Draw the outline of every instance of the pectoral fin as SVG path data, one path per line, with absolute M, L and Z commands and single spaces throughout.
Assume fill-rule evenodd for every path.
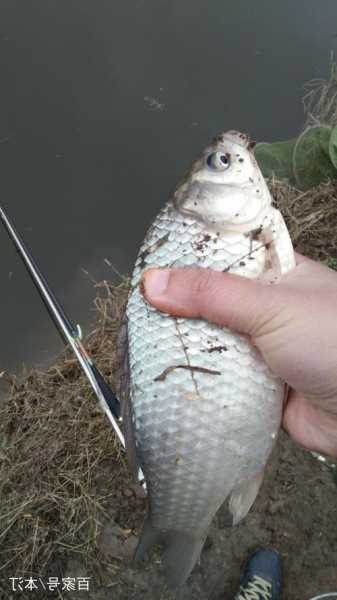
M 164 542 L 166 548 L 162 557 L 165 576 L 170 589 L 177 590 L 185 583 L 199 557 L 206 538 L 206 533 L 204 536 L 192 535 L 176 532 L 172 532 L 172 534 L 167 536 Z

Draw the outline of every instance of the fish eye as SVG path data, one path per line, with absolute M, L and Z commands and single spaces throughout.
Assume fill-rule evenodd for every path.
M 215 170 L 222 171 L 227 169 L 230 165 L 230 155 L 227 153 L 219 152 L 215 152 L 208 155 L 208 156 L 206 160 L 208 167 Z

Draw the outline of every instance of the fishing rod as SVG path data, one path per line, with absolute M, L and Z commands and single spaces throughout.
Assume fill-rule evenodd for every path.
M 94 392 L 98 399 L 123 447 L 125 448 L 125 439 L 118 423 L 121 422 L 120 404 L 117 397 L 112 391 L 109 386 L 89 355 L 82 343 L 82 333 L 81 328 L 77 323 L 76 327 L 69 318 L 48 283 L 40 268 L 13 225 L 5 211 L 0 204 L 0 218 L 7 232 L 26 268 L 60 335 L 65 343 L 70 345 L 80 364 Z M 140 483 L 145 487 L 144 475 L 139 468 L 138 476 Z

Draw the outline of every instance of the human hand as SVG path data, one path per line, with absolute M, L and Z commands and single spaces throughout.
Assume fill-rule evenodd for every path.
M 144 273 L 142 290 L 146 299 L 158 309 L 176 316 L 200 318 L 228 327 L 240 333 L 248 335 L 271 369 L 290 385 L 291 390 L 284 408 L 283 424 L 295 441 L 309 449 L 337 456 L 337 272 L 300 255 L 296 255 L 297 266 L 283 277 L 278 285 L 267 285 L 257 281 L 227 273 L 222 273 L 206 269 L 191 268 L 177 269 L 149 269 Z

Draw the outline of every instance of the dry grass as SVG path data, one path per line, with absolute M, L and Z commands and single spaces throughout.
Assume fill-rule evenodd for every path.
M 101 412 L 72 354 L 65 352 L 47 372 L 30 372 L 21 383 L 8 376 L 9 393 L 0 410 L 0 579 L 8 572 L 20 576 L 32 572 L 42 574 L 48 571 L 48 566 L 70 555 L 79 554 L 97 570 L 103 567 L 96 557 L 96 539 L 102 522 L 106 518 L 111 493 L 126 473 L 124 458 L 109 424 Z M 113 381 L 116 333 L 126 295 L 127 283 L 112 288 L 106 282 L 99 287 L 96 302 L 98 313 L 97 329 L 86 339 L 86 346 L 96 358 L 96 363 L 108 380 Z
M 116 564 L 106 564 L 99 555 L 97 540 L 101 524 L 108 516 L 112 501 L 121 495 L 120 488 L 127 477 L 125 462 L 109 423 L 100 410 L 73 356 L 66 351 L 47 372 L 31 372 L 19 383 L 11 376 L 4 374 L 8 384 L 8 396 L 0 405 L 0 578 L 7 576 L 24 576 L 33 573 L 43 576 L 53 567 L 52 575 L 56 575 L 55 564 L 64 565 L 70 556 L 79 554 L 91 570 L 95 570 L 95 576 L 116 568 Z M 303 193 L 279 181 L 271 181 L 270 186 L 285 217 L 295 245 L 299 251 L 337 269 L 337 188 L 335 183 L 328 183 Z M 97 327 L 86 340 L 86 345 L 106 379 L 114 386 L 116 334 L 127 292 L 127 281 L 114 287 L 105 282 L 97 290 Z M 322 116 L 324 121 L 336 122 L 336 75 L 334 71 L 330 85 L 312 89 L 306 101 L 312 122 Z M 313 109 L 313 99 L 318 110 Z
M 305 93 L 303 99 L 303 104 L 306 117 L 306 127 L 321 125 L 331 125 L 333 126 L 337 124 L 337 67 L 336 63 L 332 62 L 331 66 L 329 79 L 313 79 L 304 86 Z
M 271 180 L 269 184 L 278 205 L 285 219 L 296 250 L 316 260 L 323 262 L 332 268 L 337 268 L 337 182 L 324 183 L 313 189 L 301 192 L 281 181 Z

